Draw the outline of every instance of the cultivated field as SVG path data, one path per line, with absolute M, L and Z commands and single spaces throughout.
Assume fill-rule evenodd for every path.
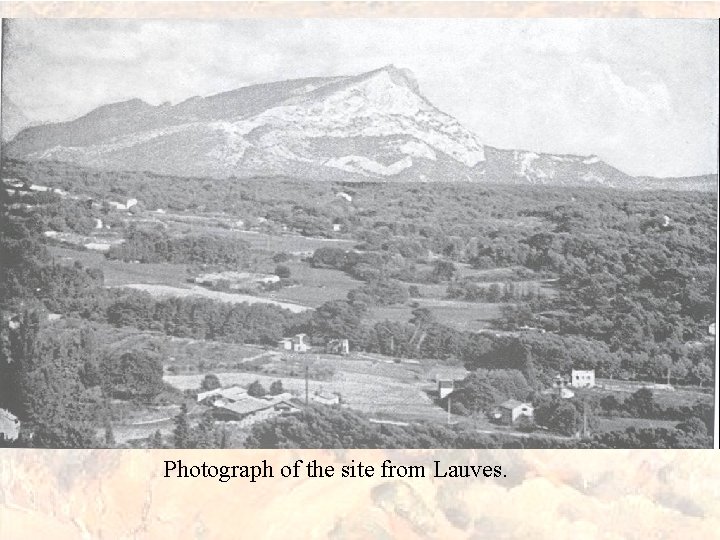
M 370 414 L 401 419 L 445 420 L 447 414 L 433 402 L 436 385 L 434 377 L 437 373 L 462 378 L 466 372 L 462 367 L 445 366 L 434 364 L 395 363 L 393 360 L 375 355 L 365 357 L 357 356 L 353 359 L 325 356 L 316 361 L 313 355 L 306 355 L 311 366 L 318 369 L 317 362 L 332 366 L 333 374 L 328 380 L 308 380 L 309 395 L 319 392 L 326 394 L 337 392 L 342 396 L 342 401 L 350 407 Z M 282 379 L 283 387 L 301 399 L 305 398 L 305 380 L 302 376 L 303 370 L 298 368 L 296 377 L 239 372 L 216 372 L 223 386 L 239 385 L 245 387 L 258 379 L 267 389 L 274 380 Z M 203 378 L 203 373 L 182 375 L 165 375 L 164 380 L 179 390 L 198 389 Z M 276 358 L 273 363 L 282 364 L 283 360 Z

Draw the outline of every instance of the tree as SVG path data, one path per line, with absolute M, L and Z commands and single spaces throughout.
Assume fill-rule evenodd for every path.
M 566 435 L 574 435 L 577 431 L 579 420 L 579 415 L 577 409 L 570 403 L 566 401 L 560 401 L 553 412 L 548 423 L 547 427 Z
M 449 281 L 453 276 L 456 270 L 455 266 L 452 262 L 448 261 L 440 260 L 436 260 L 433 265 L 432 277 L 434 281 Z
M 110 448 L 114 448 L 116 444 L 114 433 L 112 429 L 112 426 L 108 423 L 105 427 L 104 440 L 106 447 Z
M 266 395 L 266 390 L 258 379 L 248 386 L 247 391 L 247 395 L 254 397 L 262 397 Z
M 283 385 L 281 380 L 277 380 L 272 383 L 271 384 L 269 390 L 270 394 L 275 395 L 277 395 L 283 393 L 284 391 Z
M 156 430 L 150 438 L 149 443 L 149 447 L 155 449 L 159 449 L 163 448 L 163 442 L 162 435 L 160 430 Z
M 201 382 L 201 387 L 200 387 L 202 391 L 207 391 L 216 389 L 221 387 L 220 381 L 217 375 L 211 373 L 206 375 Z
M 645 418 L 653 418 L 656 408 L 652 390 L 645 388 L 641 388 L 635 392 L 626 400 L 626 404 L 640 417 Z
M 454 391 L 448 396 L 451 400 L 451 407 L 463 406 L 457 409 L 459 413 L 464 410 L 470 413 L 485 412 L 489 412 L 490 408 L 500 400 L 496 389 L 492 386 L 487 370 L 479 370 L 470 374 L 463 380 L 458 383 Z
M 162 377 L 163 373 L 162 362 L 159 353 L 149 350 L 137 350 L 122 354 L 118 360 L 111 356 L 105 359 L 103 370 L 103 386 L 106 393 L 110 395 L 126 399 L 131 398 L 139 398 L 148 400 L 160 393 L 164 388 Z
M 190 428 L 187 413 L 187 406 L 183 403 L 179 412 L 174 419 L 175 427 L 173 432 L 174 442 L 174 447 L 180 449 L 189 447 L 190 439 Z
M 280 264 L 279 264 L 275 267 L 275 271 L 274 273 L 279 277 L 283 279 L 287 279 L 291 276 L 291 272 L 288 266 Z

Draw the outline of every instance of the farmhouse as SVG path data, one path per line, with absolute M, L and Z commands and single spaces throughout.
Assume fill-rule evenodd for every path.
M 591 388 L 595 386 L 595 370 L 575 370 L 573 369 L 571 373 L 571 386 L 578 388 Z
M 454 391 L 454 380 L 450 379 L 441 379 L 437 381 L 438 395 L 441 400 Z
M 350 352 L 348 339 L 334 339 L 327 342 L 325 348 L 325 352 L 329 354 L 333 354 L 346 355 Z
M 284 338 L 278 341 L 278 347 L 282 350 L 290 351 L 295 352 L 306 352 L 309 348 L 308 344 L 305 343 L 306 334 L 298 334 L 291 338 Z
M 216 420 L 225 421 L 241 422 L 245 425 L 247 425 L 282 414 L 292 414 L 300 412 L 300 408 L 285 399 L 269 399 L 257 398 L 248 395 L 233 401 L 220 399 L 213 404 L 212 415 Z
M 526 417 L 532 419 L 534 415 L 534 409 L 530 404 L 511 399 L 506 401 L 500 405 L 495 413 L 495 418 L 501 423 L 507 425 L 513 425 L 520 417 Z
M 127 200 L 125 204 L 115 201 L 107 201 L 108 205 L 116 210 L 128 210 L 134 206 L 138 205 L 138 200 L 132 198 Z
M 20 423 L 17 417 L 5 409 L 0 408 L 0 441 L 6 440 L 7 441 L 11 441 L 17 439 L 19 433 Z

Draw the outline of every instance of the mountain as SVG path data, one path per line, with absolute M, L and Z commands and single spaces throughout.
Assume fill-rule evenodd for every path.
M 423 96 L 412 73 L 391 65 L 360 75 L 292 80 L 246 87 L 208 97 L 194 97 L 173 106 L 167 103 L 155 107 L 138 99 L 101 106 L 77 120 L 25 128 L 4 149 L 9 157 L 27 160 L 55 160 L 104 169 L 147 171 L 180 176 L 243 177 L 279 175 L 313 180 L 378 181 L 463 181 L 565 185 L 599 185 L 628 188 L 643 188 L 649 182 L 634 179 L 593 156 L 553 155 L 488 147 L 452 117 L 438 110 Z
M 28 126 L 31 122 L 24 114 L 20 108 L 3 92 L 0 96 L 1 116 L 2 125 L 1 136 L 2 141 L 9 141 L 24 128 Z

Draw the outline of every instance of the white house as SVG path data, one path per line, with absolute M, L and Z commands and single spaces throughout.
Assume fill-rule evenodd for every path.
M 19 419 L 8 410 L 0 408 L 0 441 L 5 440 L 12 441 L 18 438 L 20 425 Z
M 575 370 L 573 369 L 571 373 L 571 379 L 570 383 L 572 387 L 579 388 L 591 388 L 595 386 L 595 370 Z
M 331 339 L 326 345 L 326 352 L 330 354 L 335 354 L 346 355 L 350 353 L 349 343 L 349 339 Z
M 290 351 L 295 352 L 305 352 L 309 349 L 309 345 L 305 342 L 306 334 L 298 334 L 291 338 L 284 338 L 278 341 L 278 347 L 282 350 Z
M 521 402 L 516 400 L 510 399 L 501 404 L 495 414 L 495 418 L 505 425 L 512 425 L 521 417 L 526 417 L 532 419 L 534 415 L 534 407 L 530 404 Z
M 443 399 L 454 391 L 454 380 L 450 379 L 441 379 L 437 381 L 438 389 L 438 394 L 441 400 Z

